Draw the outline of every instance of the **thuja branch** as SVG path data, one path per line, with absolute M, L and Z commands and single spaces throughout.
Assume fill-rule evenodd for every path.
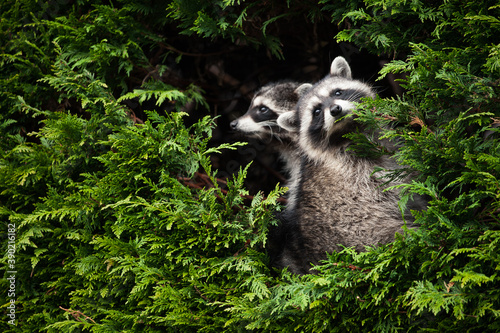
M 59 307 L 59 308 L 71 314 L 75 319 L 76 320 L 80 322 L 84 322 L 85 321 L 81 319 L 82 317 L 86 319 L 84 320 L 87 321 L 89 320 L 95 324 L 97 324 L 92 318 L 82 313 L 81 311 L 69 309 L 66 309 L 60 306 Z

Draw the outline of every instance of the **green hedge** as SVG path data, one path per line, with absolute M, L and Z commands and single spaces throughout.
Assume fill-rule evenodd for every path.
M 286 1 L 183 1 L 157 2 L 122 0 L 107 4 L 90 1 L 53 0 L 45 3 L 26 0 L 2 3 L 0 29 L 0 216 L 2 223 L 1 331 L 10 332 L 239 332 L 243 331 L 324 332 L 455 332 L 500 331 L 500 142 L 498 126 L 500 122 L 500 7 L 496 1 Z M 283 188 L 250 196 L 244 184 L 248 166 L 223 184 L 211 162 L 222 150 L 235 149 L 241 144 L 212 144 L 211 139 L 218 118 L 206 114 L 195 118 L 184 111 L 190 104 L 202 111 L 211 107 L 204 90 L 192 82 L 170 79 L 190 54 L 179 50 L 183 46 L 196 44 L 209 54 L 211 43 L 235 48 L 239 52 L 265 52 L 280 59 L 284 56 L 280 35 L 293 22 L 312 35 L 318 24 L 332 25 L 331 43 L 347 41 L 378 55 L 389 55 L 394 59 L 381 70 L 380 77 L 400 73 L 405 91 L 403 96 L 377 99 L 358 109 L 359 120 L 381 129 L 386 136 L 405 143 L 394 157 L 420 175 L 414 182 L 403 186 L 404 199 L 416 193 L 430 197 L 428 210 L 413 213 L 419 226 L 387 245 L 359 254 L 349 249 L 331 255 L 316 275 L 296 276 L 269 268 L 265 246 Z M 138 118 L 131 103 L 147 110 Z

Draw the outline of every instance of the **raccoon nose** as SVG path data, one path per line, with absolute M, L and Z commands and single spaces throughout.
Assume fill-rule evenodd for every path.
M 236 129 L 238 124 L 238 120 L 233 120 L 230 124 L 230 128 L 234 130 Z
M 342 107 L 340 105 L 336 104 L 332 106 L 331 105 L 330 112 L 333 117 L 335 117 L 341 114 L 342 110 Z

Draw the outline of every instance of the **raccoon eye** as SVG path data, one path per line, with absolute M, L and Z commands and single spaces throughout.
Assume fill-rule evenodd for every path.
M 260 112 L 262 113 L 266 113 L 270 110 L 269 108 L 265 106 L 261 106 L 259 109 Z
M 321 109 L 319 108 L 317 108 L 313 110 L 313 116 L 316 117 L 320 115 L 321 113 Z
M 338 96 L 342 95 L 342 90 L 338 89 L 340 90 L 336 90 L 335 93 L 335 95 Z

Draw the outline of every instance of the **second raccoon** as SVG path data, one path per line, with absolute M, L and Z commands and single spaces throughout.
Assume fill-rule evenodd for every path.
M 279 153 L 280 157 L 284 163 L 288 178 L 287 186 L 291 189 L 295 187 L 300 158 L 297 146 L 298 135 L 294 132 L 290 132 L 278 126 L 276 121 L 279 115 L 294 110 L 299 99 L 312 85 L 307 83 L 303 84 L 292 81 L 282 81 L 267 84 L 261 88 L 255 93 L 248 110 L 244 115 L 233 121 L 230 124 L 231 129 L 239 132 L 248 137 L 259 138 L 275 148 Z M 289 205 L 294 205 L 290 201 Z

